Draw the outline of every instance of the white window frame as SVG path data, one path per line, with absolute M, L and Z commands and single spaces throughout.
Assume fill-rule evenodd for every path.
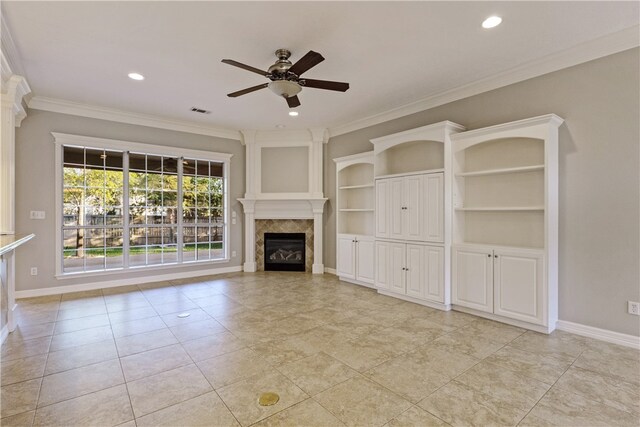
M 224 263 L 230 262 L 229 215 L 229 186 L 230 166 L 232 154 L 189 149 L 151 144 L 52 132 L 55 146 L 55 220 L 56 262 L 55 277 L 59 279 L 79 277 L 118 274 L 129 271 L 141 271 Z M 63 213 L 63 145 L 84 146 L 90 148 L 113 150 L 128 151 L 175 157 L 186 157 L 223 163 L 223 178 L 224 186 L 223 191 L 224 257 L 219 259 L 202 261 L 190 261 L 185 263 L 179 258 L 177 263 L 128 267 L 128 254 L 124 254 L 124 267 L 115 269 L 64 273 L 63 268 L 64 261 L 62 247 Z M 129 213 L 123 206 L 124 224 L 123 238 L 128 237 L 129 230 L 127 218 Z M 178 215 L 178 245 L 182 240 L 181 216 Z M 124 190 L 128 190 L 128 174 L 124 174 L 123 198 L 128 197 Z M 181 173 L 178 190 L 181 194 Z

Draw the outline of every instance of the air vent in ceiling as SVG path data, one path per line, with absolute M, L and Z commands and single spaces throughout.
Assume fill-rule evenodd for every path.
M 211 111 L 203 109 L 197 108 L 198 107 L 193 107 L 192 106 L 191 111 L 194 112 L 202 114 L 211 114 Z

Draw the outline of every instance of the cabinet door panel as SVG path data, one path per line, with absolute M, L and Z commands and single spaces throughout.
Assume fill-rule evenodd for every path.
M 403 182 L 404 198 L 404 211 L 403 238 L 410 240 L 423 240 L 423 196 L 423 176 L 417 175 L 415 176 L 409 176 L 404 178 Z
M 373 239 L 364 239 L 358 238 L 356 245 L 356 279 L 366 283 L 374 284 L 374 243 Z
M 496 250 L 494 260 L 494 313 L 503 316 L 538 324 L 545 325 L 543 309 L 545 296 L 543 292 L 544 281 L 543 276 L 544 272 L 543 257 L 541 253 L 512 251 L 500 251 Z
M 453 287 L 452 291 L 453 303 L 459 305 L 487 312 L 493 312 L 493 251 L 489 248 L 479 248 L 455 247 L 453 253 L 453 268 L 452 283 Z
M 407 267 L 406 276 L 406 295 L 417 298 L 424 299 L 425 295 L 425 272 L 424 257 L 425 247 L 417 245 L 408 244 L 406 247 L 406 263 Z
M 337 245 L 337 272 L 339 277 L 355 279 L 355 245 L 354 241 L 355 237 L 351 235 L 339 235 Z
M 426 266 L 425 277 L 425 297 L 430 300 L 441 303 L 444 303 L 444 247 L 425 246 L 424 255 L 424 265 Z
M 390 290 L 398 293 L 405 294 L 405 273 L 404 268 L 406 264 L 405 259 L 406 244 L 392 243 L 390 245 L 390 261 L 389 265 L 390 275 Z
M 374 283 L 377 288 L 382 289 L 389 290 L 391 280 L 390 275 L 391 271 L 389 270 L 391 253 L 390 248 L 390 243 L 386 242 L 375 242 L 375 279 Z
M 403 201 L 403 178 L 395 178 L 390 179 L 389 196 L 390 203 L 388 207 L 389 219 L 389 233 L 388 237 L 400 239 L 404 238 L 404 229 L 403 225 L 405 213 Z
M 390 204 L 389 193 L 389 189 L 390 185 L 389 180 L 386 179 L 376 180 L 376 202 L 375 215 L 376 229 L 375 236 L 381 238 L 389 238 L 389 208 Z
M 435 242 L 444 242 L 444 178 L 442 173 L 430 174 L 424 176 L 424 213 L 423 217 L 424 225 L 424 240 Z

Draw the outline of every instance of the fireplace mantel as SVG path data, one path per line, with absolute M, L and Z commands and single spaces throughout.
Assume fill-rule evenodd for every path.
M 314 224 L 313 255 L 312 274 L 324 274 L 323 255 L 323 214 L 326 201 L 323 192 L 323 145 L 328 141 L 326 129 L 309 129 L 286 131 L 256 131 L 250 130 L 242 131 L 244 143 L 246 147 L 246 188 L 245 197 L 237 200 L 242 203 L 245 217 L 245 253 L 244 272 L 255 272 L 257 268 L 255 246 L 256 238 L 255 221 L 266 219 L 312 219 Z M 272 151 L 271 162 L 264 163 L 265 150 L 277 150 L 278 155 L 286 156 L 287 160 L 282 160 L 282 166 L 277 165 L 279 159 L 286 158 L 274 156 Z M 275 175 L 282 184 L 273 188 Z M 294 171 L 298 171 L 296 176 L 286 176 Z M 294 189 L 290 186 L 292 182 L 297 184 Z M 290 165 L 298 166 L 289 168 Z
M 314 225 L 314 241 L 313 248 L 314 252 L 312 274 L 324 274 L 323 253 L 323 215 L 326 198 L 287 198 L 283 197 L 267 198 L 244 198 L 238 199 L 243 205 L 245 217 L 245 255 L 244 272 L 254 272 L 258 269 L 255 257 L 255 246 L 256 238 L 255 219 L 313 219 Z

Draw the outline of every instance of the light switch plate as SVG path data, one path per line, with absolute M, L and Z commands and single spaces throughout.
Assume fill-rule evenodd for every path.
M 33 219 L 42 220 L 46 218 L 45 213 L 45 211 L 30 211 L 30 219 Z

